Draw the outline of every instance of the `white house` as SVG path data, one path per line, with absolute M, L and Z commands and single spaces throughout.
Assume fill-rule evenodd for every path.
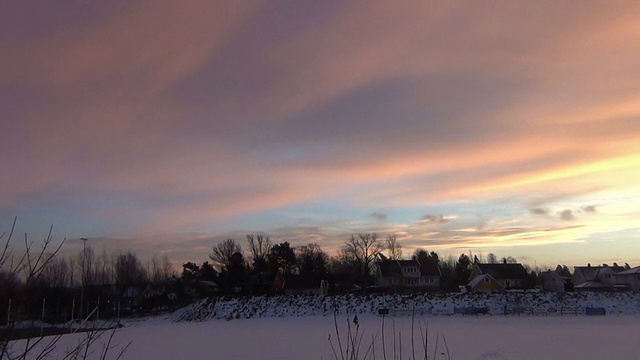
M 638 266 L 633 268 L 619 272 L 615 274 L 616 283 L 619 285 L 624 285 L 627 289 L 632 291 L 639 292 L 640 290 L 640 266 Z
M 421 288 L 427 290 L 438 290 L 440 287 L 440 279 L 441 275 L 439 267 L 436 263 L 430 264 L 422 264 L 416 260 L 383 260 L 378 265 L 378 270 L 377 285 L 383 287 L 388 287 L 396 289 L 416 289 Z
M 574 286 L 574 291 L 612 291 L 620 289 L 620 287 L 616 286 L 617 282 L 615 274 L 621 272 L 625 269 L 617 265 L 611 266 L 604 265 L 602 266 L 591 266 L 590 264 L 587 266 L 578 266 L 574 267 L 574 273 L 572 278 Z
M 538 280 L 543 290 L 553 292 L 564 292 L 566 283 L 565 279 L 558 274 L 557 272 L 549 270 L 550 271 L 541 272 L 538 277 Z

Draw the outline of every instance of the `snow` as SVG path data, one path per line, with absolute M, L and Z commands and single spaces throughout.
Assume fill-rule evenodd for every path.
M 382 318 L 374 314 L 378 307 L 429 309 L 424 316 L 416 316 L 413 327 L 417 359 L 422 349 L 419 325 L 429 324 L 429 354 L 433 352 L 437 336 L 438 340 L 438 354 L 445 352 L 443 335 L 453 359 L 638 359 L 638 325 L 640 318 L 640 295 L 628 293 L 610 294 L 568 294 L 561 297 L 552 294 L 512 293 L 477 295 L 473 294 L 401 296 L 397 295 L 342 296 L 256 297 L 252 298 L 204 300 L 168 316 L 129 321 L 115 335 L 114 343 L 122 345 L 132 342 L 124 358 L 131 359 L 334 359 L 329 340 L 329 335 L 337 348 L 333 309 L 337 309 L 337 319 L 343 346 L 345 342 L 347 324 L 356 313 L 359 319 L 360 333 L 364 334 L 361 353 L 365 352 L 373 336 L 377 336 L 375 348 L 377 359 L 383 359 L 381 339 Z M 539 308 L 603 306 L 607 311 L 606 316 L 560 316 L 558 312 L 540 316 L 494 315 L 507 305 Z M 411 316 L 385 317 L 386 358 L 392 359 L 393 327 L 402 334 L 403 359 L 410 358 L 412 320 Z M 468 316 L 456 315 L 431 315 L 431 312 L 450 313 L 444 310 L 459 306 L 484 306 L 494 309 L 491 315 Z M 52 358 L 61 358 L 67 348 L 76 344 L 83 334 L 64 335 Z M 91 358 L 99 358 L 97 350 Z
M 336 312 L 340 315 L 377 314 L 378 308 L 399 309 L 418 309 L 422 312 L 432 312 L 449 313 L 444 308 L 487 307 L 492 314 L 503 314 L 506 307 L 520 307 L 530 309 L 558 310 L 564 308 L 580 309 L 583 314 L 586 307 L 602 307 L 606 309 L 607 314 L 640 314 L 640 294 L 624 292 L 618 293 L 568 293 L 561 295 L 553 293 L 519 292 L 484 294 L 461 293 L 453 294 L 418 294 L 414 296 L 400 295 L 370 295 L 358 296 L 352 295 L 330 296 L 265 296 L 238 298 L 223 298 L 205 299 L 175 313 L 172 318 L 176 321 L 204 321 L 212 319 L 239 319 L 271 317 L 323 316 L 332 315 Z
M 428 323 L 432 350 L 436 333 L 444 335 L 453 359 L 637 359 L 638 323 L 640 316 L 636 315 L 593 317 L 582 316 L 564 317 L 555 316 L 537 317 L 489 316 L 468 317 L 456 316 L 428 316 L 421 319 Z M 302 317 L 246 319 L 228 321 L 220 320 L 173 323 L 168 319 L 156 319 L 130 324 L 117 332 L 115 342 L 121 344 L 133 341 L 124 358 L 133 359 L 284 359 L 334 359 L 328 339 L 329 333 L 335 341 L 333 317 L 306 316 Z M 385 323 L 387 358 L 391 358 L 393 322 L 396 329 L 402 332 L 403 358 L 407 358 L 411 352 L 410 341 L 411 317 L 391 318 L 387 317 Z M 381 318 L 373 315 L 359 315 L 359 322 L 364 335 L 364 348 L 369 345 L 368 339 L 381 329 Z M 80 335 L 70 335 L 63 338 L 57 349 L 63 349 L 75 343 Z M 415 324 L 416 352 L 420 352 L 419 330 Z M 338 321 L 344 335 L 346 327 L 346 317 L 341 317 Z M 379 341 L 375 351 L 378 359 L 382 358 L 382 348 Z M 438 353 L 444 350 L 441 339 Z

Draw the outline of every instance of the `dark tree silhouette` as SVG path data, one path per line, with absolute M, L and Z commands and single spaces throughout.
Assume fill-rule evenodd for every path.
M 459 257 L 456 263 L 455 268 L 455 276 L 456 282 L 460 285 L 465 285 L 469 282 L 469 278 L 471 274 L 471 259 L 467 255 L 463 253 Z
M 326 279 L 328 274 L 328 265 L 329 257 L 317 244 L 312 243 L 295 248 L 299 276 L 303 282 L 309 285 L 315 286 L 318 281 Z
M 267 258 L 268 263 L 271 270 L 275 273 L 279 271 L 283 272 L 285 274 L 290 274 L 294 268 L 296 264 L 296 258 L 294 250 L 287 241 L 276 245 L 271 248 Z
M 232 256 L 236 253 L 242 254 L 242 250 L 240 245 L 236 243 L 234 239 L 228 239 L 218 244 L 213 246 L 212 252 L 209 256 L 214 262 L 225 269 L 230 269 L 232 262 Z
M 385 247 L 388 252 L 388 259 L 393 260 L 398 260 L 402 259 L 402 248 L 401 244 L 398 243 L 395 235 L 388 235 L 388 236 L 385 242 Z
M 259 273 L 264 271 L 268 269 L 268 264 L 267 257 L 271 250 L 272 246 L 269 237 L 265 237 L 261 235 L 248 234 L 247 237 L 252 264 L 254 271 Z
M 365 233 L 367 234 L 358 234 L 358 238 L 352 235 L 345 243 L 340 252 L 341 261 L 346 265 L 353 268 L 356 272 L 356 280 L 364 285 L 369 282 L 375 260 L 384 248 L 383 244 L 378 239 L 377 234 Z

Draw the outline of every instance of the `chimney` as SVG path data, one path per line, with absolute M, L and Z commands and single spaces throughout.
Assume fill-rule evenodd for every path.
M 505 259 L 507 258 L 503 259 L 503 264 L 507 264 L 507 259 Z
M 591 267 L 591 264 L 589 263 L 588 262 L 587 267 Z

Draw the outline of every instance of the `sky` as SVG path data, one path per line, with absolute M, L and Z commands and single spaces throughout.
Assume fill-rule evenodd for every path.
M 514 257 L 533 266 L 577 265 L 619 262 L 640 265 L 640 26 L 640 3 L 633 1 L 510 1 L 413 1 L 241 1 L 26 1 L 0 3 L 0 231 L 9 231 L 14 217 L 18 217 L 18 232 L 40 240 L 53 224 L 55 239 L 67 238 L 67 251 L 79 250 L 85 237 L 93 248 L 130 249 L 142 257 L 165 254 L 176 264 L 206 261 L 213 245 L 229 237 L 245 244 L 245 234 L 264 233 L 275 243 L 288 241 L 294 246 L 314 242 L 333 254 L 351 234 L 375 232 L 382 238 L 395 234 L 407 257 L 418 247 L 457 257 L 461 253 Z

